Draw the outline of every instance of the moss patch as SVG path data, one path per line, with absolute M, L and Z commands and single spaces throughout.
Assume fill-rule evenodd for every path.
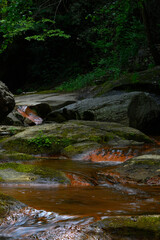
M 119 179 L 125 179 L 126 181 L 130 180 L 136 182 L 134 183 L 149 184 L 156 185 L 160 185 L 159 176 L 159 172 L 158 170 L 160 166 L 160 156 L 148 154 L 149 155 L 144 155 L 130 159 L 116 167 L 115 171 L 120 174 L 121 178 Z M 157 180 L 153 181 L 152 182 L 152 178 L 157 178 Z
M 138 132 L 136 133 L 131 131 L 131 130 L 128 132 L 121 130 L 123 131 L 114 130 L 116 131 L 113 131 L 115 134 L 124 139 L 133 140 L 138 142 L 153 143 L 153 141 L 146 135 L 142 133 L 138 133 Z
M 52 90 L 44 90 L 36 92 L 35 94 L 44 94 L 57 93 L 58 91 L 54 89 L 50 89 Z
M 3 194 L 0 191 L 0 218 L 4 217 L 5 215 L 9 214 L 10 210 L 16 210 L 16 209 L 24 207 L 25 205 L 23 204 L 11 197 Z
M 35 157 L 31 155 L 23 153 L 9 152 L 11 153 L 6 152 L 2 152 L 1 154 L 0 152 L 0 160 L 21 160 L 19 161 L 24 160 L 31 160 L 35 159 Z
M 18 152 L 30 154 L 40 154 L 44 153 L 49 154 L 59 154 L 63 148 L 69 145 L 70 145 L 71 141 L 70 139 L 64 138 L 50 137 L 44 138 L 34 137 L 36 138 L 26 139 L 21 139 L 21 138 L 13 140 L 10 140 L 4 143 L 3 146 L 6 150 L 13 151 L 16 149 L 17 151 Z
M 41 179 L 51 180 L 52 181 L 60 183 L 69 183 L 69 181 L 68 179 L 63 172 L 57 171 L 46 167 L 46 168 L 39 167 L 32 165 L 28 165 L 16 163 L 3 163 L 5 164 L 0 164 L 0 170 L 11 169 L 15 170 L 16 172 L 27 173 L 40 176 Z M 33 179 L 34 181 L 34 176 Z
M 89 150 L 98 148 L 100 146 L 96 143 L 90 142 L 85 142 L 77 144 L 67 146 L 65 149 L 64 147 L 63 154 L 68 156 L 71 157 L 79 154 L 83 154 L 84 152 Z
M 98 88 L 100 89 L 96 89 L 96 92 L 98 92 L 97 96 L 100 96 L 114 89 L 124 90 L 133 91 L 151 91 L 157 93 L 159 93 L 160 86 L 159 81 L 160 72 L 160 68 L 159 66 L 145 71 L 130 73 L 128 73 L 119 78 L 120 79 L 110 81 L 108 82 L 106 81 L 103 85 Z
M 147 239 L 145 240 L 153 239 L 158 240 L 160 236 L 160 217 L 158 216 L 139 216 L 137 217 L 121 217 L 109 218 L 94 224 L 92 225 L 95 226 L 99 225 L 98 226 L 106 231 L 112 235 L 118 236 L 118 238 L 113 238 L 116 239 L 120 239 L 124 237 L 133 237 L 130 239 Z
M 142 142 L 152 142 L 149 137 L 137 130 L 132 128 L 126 127 L 120 124 L 92 121 L 69 121 L 62 124 L 55 123 L 49 124 L 44 124 L 40 126 L 37 126 L 26 128 L 26 130 L 11 137 L 2 143 L 4 148 L 8 151 L 14 151 L 22 153 L 33 154 L 62 154 L 65 148 L 66 153 L 71 151 L 67 150 L 72 148 L 70 146 L 74 146 L 73 152 L 81 151 L 86 150 L 85 146 L 80 149 L 76 147 L 77 150 L 75 150 L 75 145 L 78 144 L 84 143 L 89 146 L 92 141 L 92 145 L 100 144 L 104 145 L 108 144 L 113 145 L 117 144 L 121 141 L 122 146 L 123 144 L 121 140 L 127 140 L 127 144 L 131 145 L 136 144 L 142 144 Z

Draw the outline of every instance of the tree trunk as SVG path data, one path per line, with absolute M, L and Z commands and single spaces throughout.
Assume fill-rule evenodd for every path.
M 154 36 L 151 25 L 151 20 L 147 10 L 147 6 L 146 8 L 147 3 L 145 2 L 143 2 L 142 13 L 143 20 L 146 32 L 148 43 L 152 56 L 156 65 L 160 65 L 160 55 L 156 46 L 155 36 Z

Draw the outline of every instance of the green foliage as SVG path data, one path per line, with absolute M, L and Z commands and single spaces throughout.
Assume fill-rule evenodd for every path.
M 47 37 L 48 38 L 55 37 L 60 37 L 69 38 L 69 36 L 59 29 L 55 29 L 55 21 L 52 19 L 44 18 L 41 16 L 37 16 L 36 11 L 36 6 L 32 0 L 25 1 L 21 0 L 11 0 L 9 1 L 5 0 L 1 0 L 0 5 L 0 14 L 1 18 L 0 23 L 0 32 L 2 35 L 2 39 L 3 39 L 1 44 L 0 53 L 2 53 L 7 48 L 10 43 L 12 43 L 14 38 L 22 35 L 25 39 L 31 41 L 29 40 L 45 41 Z
M 15 135 L 17 131 L 15 127 L 11 127 L 10 126 L 9 131 L 11 135 Z
M 28 144 L 34 146 L 35 146 L 36 149 L 45 148 L 51 148 L 52 146 L 53 145 L 60 146 L 62 145 L 64 147 L 69 145 L 70 144 L 70 140 L 65 138 L 61 139 L 56 137 L 49 137 L 45 135 L 42 131 L 40 131 L 38 136 L 34 138 L 28 140 Z
M 131 80 L 132 83 L 138 83 L 139 81 L 139 75 L 136 71 L 135 73 L 133 73 Z
M 40 135 L 39 137 L 33 138 L 29 140 L 28 141 L 29 144 L 33 144 L 34 145 L 38 148 L 45 147 L 51 147 L 52 143 L 48 137 L 44 136 L 41 137 Z M 58 144 L 57 140 L 56 143 L 57 144 Z
M 97 68 L 95 70 L 89 73 L 83 75 L 79 75 L 75 78 L 70 80 L 70 81 L 65 82 L 58 87 L 57 86 L 56 90 L 61 91 L 73 91 L 78 90 L 85 87 L 90 86 L 92 86 L 96 84 L 96 80 L 97 80 L 102 77 L 105 76 L 106 72 L 106 70 L 105 69 Z
M 85 23 L 85 28 L 78 35 L 79 40 L 81 44 L 87 44 L 92 50 L 92 54 L 89 60 L 93 68 L 93 70 L 86 74 L 79 74 L 77 77 L 71 78 L 71 80 L 63 83 L 57 90 L 70 91 L 77 90 L 81 88 L 85 87 L 89 85 L 94 85 L 96 80 L 104 77 L 107 81 L 117 79 L 121 74 L 137 67 L 136 64 L 134 67 L 134 59 L 137 55 L 138 51 L 143 45 L 144 48 L 147 44 L 144 26 L 141 20 L 140 15 L 140 9 L 143 5 L 139 2 L 131 0 L 122 1 L 120 0 L 103 1 L 101 0 L 99 5 L 95 5 L 93 10 L 88 11 L 88 14 L 84 15 Z M 73 4 L 75 13 L 76 13 L 78 7 L 81 13 L 80 7 L 82 4 L 78 3 L 77 4 Z M 77 17 L 80 18 L 80 15 Z M 79 24 L 79 21 L 76 23 Z M 83 42 L 85 38 L 85 42 Z
M 16 95 L 17 93 L 18 95 L 23 93 L 23 90 L 20 88 L 19 87 L 16 91 Z
M 53 140 L 52 138 L 52 142 L 46 135 L 44 135 L 42 131 L 40 131 L 38 136 L 34 138 L 28 140 L 28 144 L 34 145 L 37 147 L 35 148 L 47 147 L 51 147 Z M 54 143 L 57 144 L 59 143 L 58 140 L 55 140 Z
M 71 37 L 63 32 L 65 31 L 61 31 L 60 29 L 53 30 L 49 30 L 43 29 L 43 33 L 41 34 L 35 35 L 28 37 L 25 38 L 25 39 L 30 41 L 30 40 L 45 41 L 47 37 L 62 37 L 67 38 Z
M 94 13 L 87 16 L 87 20 L 92 22 L 93 24 L 91 35 L 88 40 L 92 46 L 95 52 L 94 58 L 92 60 L 92 64 L 97 64 L 101 66 L 106 66 L 107 69 L 117 67 L 121 70 L 127 69 L 129 63 L 129 59 L 135 56 L 140 46 L 146 42 L 145 37 L 144 31 L 144 27 L 139 18 L 137 18 L 133 13 L 139 11 L 139 7 L 136 2 L 131 0 L 122 1 L 116 0 L 118 1 L 110 1 Z
M 23 89 L 25 84 L 25 92 L 29 89 L 36 90 L 40 85 L 41 90 L 49 88 L 53 88 L 63 82 L 66 82 L 57 89 L 70 91 L 79 89 L 89 85 L 94 85 L 97 79 L 103 77 L 108 81 L 112 79 L 116 79 L 125 72 L 137 71 L 149 68 L 153 65 L 153 59 L 145 59 L 143 67 L 141 63 L 135 61 L 140 49 L 146 49 L 147 43 L 147 39 L 142 15 L 142 11 L 144 3 L 158 9 L 156 1 L 112 0 L 98 0 L 87 1 L 83 0 L 75 1 L 62 1 L 58 2 L 54 1 L 12 0 L 0 0 L 0 52 L 4 52 L 0 60 L 0 78 L 7 82 L 15 74 L 14 78 L 21 76 L 17 80 L 17 86 L 10 82 L 11 88 L 15 88 Z M 159 25 L 154 24 L 154 15 L 152 12 L 152 28 L 159 37 Z M 21 78 L 23 74 L 23 85 L 19 86 Z M 158 19 L 159 13 L 155 13 L 155 18 Z M 15 53 L 20 57 L 16 59 Z M 149 9 L 150 14 L 153 9 Z M 19 72 L 18 76 L 15 72 Z

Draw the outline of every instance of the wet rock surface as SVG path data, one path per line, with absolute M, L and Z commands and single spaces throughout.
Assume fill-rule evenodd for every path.
M 99 172 L 98 176 L 100 181 L 107 181 L 113 184 L 120 184 L 118 183 L 127 184 L 146 185 L 159 186 L 160 184 L 160 159 L 159 150 L 157 150 L 153 151 L 147 152 L 143 154 L 142 151 L 139 156 L 128 156 L 128 161 L 127 159 L 123 162 L 114 168 L 114 170 L 110 170 L 105 172 Z
M 128 240 L 153 239 L 157 240 L 160 236 L 159 229 L 160 224 L 159 216 L 126 217 L 123 215 L 143 215 L 160 213 L 159 205 L 160 165 L 160 155 L 158 150 L 153 150 L 156 143 L 147 136 L 138 130 L 119 124 L 120 120 L 127 125 L 138 126 L 131 123 L 129 119 L 133 118 L 133 122 L 150 129 L 159 121 L 159 108 L 157 104 L 148 94 L 138 92 L 121 94 L 108 95 L 103 98 L 97 98 L 99 102 L 94 104 L 93 98 L 83 101 L 88 101 L 87 111 L 73 111 L 68 104 L 72 103 L 72 99 L 66 99 L 62 102 L 54 102 L 52 97 L 57 97 L 56 94 L 50 98 L 46 96 L 39 96 L 34 106 L 32 96 L 24 98 L 24 103 L 28 98 L 28 102 L 44 119 L 46 114 L 50 112 L 50 106 L 54 110 L 49 121 L 54 121 L 57 113 L 61 119 L 56 121 L 61 123 L 53 123 L 29 127 L 21 127 L 1 126 L 0 131 L 1 140 L 0 165 L 0 172 L 1 188 L 27 204 L 35 206 L 40 209 L 46 208 L 46 211 L 27 208 L 11 214 L 7 211 L 8 216 L 2 223 L 0 227 L 0 239 L 57 239 L 66 239 L 115 240 L 123 239 Z M 132 108 L 135 111 L 137 100 L 139 107 L 143 106 L 142 114 L 133 114 Z M 106 99 L 110 99 L 108 107 L 115 110 L 116 114 L 106 112 Z M 108 116 L 107 121 L 111 120 L 112 115 L 117 122 L 102 122 L 104 117 Z M 140 189 L 140 186 L 149 186 L 153 187 L 149 190 Z M 67 121 L 71 118 L 81 118 L 85 120 Z M 40 111 L 44 104 L 46 113 Z M 61 185 L 61 189 L 54 187 L 57 183 Z M 145 104 L 151 106 L 144 111 Z M 71 106 L 81 106 L 77 103 Z M 4 203 L 0 201 L 0 208 Z M 146 143 L 146 149 L 142 150 Z M 36 157 L 44 157 L 44 160 Z M 51 156 L 48 160 L 46 156 Z M 63 114 L 59 111 L 63 110 Z M 95 104 L 98 104 L 96 109 Z
M 15 211 L 20 209 L 26 206 L 25 204 L 20 202 L 12 197 L 6 195 L 0 192 L 0 223 L 1 223 L 3 216 L 4 218 L 7 214 L 7 216 L 12 212 L 10 211 Z
M 116 172 L 118 172 L 122 178 L 125 178 L 132 181 L 135 181 L 136 183 L 151 184 L 159 185 L 160 183 L 160 155 L 159 155 L 145 154 L 147 155 L 142 155 L 128 160 L 116 169 Z
M 2 122 L 5 117 L 13 110 L 15 106 L 15 102 L 13 94 L 9 91 L 8 87 L 2 82 L 0 80 L 0 110 L 1 108 L 0 115 L 0 121 Z
M 126 127 L 120 124 L 116 123 L 107 123 L 84 121 L 69 121 L 62 124 L 55 123 L 49 124 L 45 124 L 26 128 L 22 131 L 7 139 L 2 143 L 3 148 L 10 151 L 15 151 L 23 153 L 36 154 L 63 154 L 69 157 L 72 157 L 78 154 L 82 154 L 90 150 L 95 149 L 99 147 L 107 144 L 113 146 L 140 145 L 144 143 L 154 143 L 151 139 L 144 134 L 137 130 L 132 128 Z
M 142 239 L 149 240 L 151 239 L 158 240 L 160 236 L 160 229 L 159 231 L 160 223 L 160 217 L 158 216 L 152 216 L 124 217 L 125 216 L 121 217 L 109 218 L 98 222 L 92 225 L 95 227 L 99 227 L 99 228 L 104 230 L 109 235 L 110 239 L 118 240 L 119 239 L 140 240 Z
M 16 183 L 29 183 L 27 182 L 36 183 L 49 183 L 49 182 L 53 184 L 69 184 L 70 182 L 69 178 L 67 178 L 65 174 L 62 172 L 47 168 L 43 167 L 43 168 L 37 166 L 20 164 L 18 163 L 1 163 L 0 166 L 0 179 L 1 183 L 5 182 Z
M 76 102 L 77 96 L 77 94 L 75 93 L 62 94 L 56 93 L 49 93 L 47 94 L 28 94 L 15 97 L 15 101 L 17 106 L 21 105 L 22 106 L 26 105 L 27 106 L 35 106 L 41 104 L 49 104 L 51 108 L 53 107 L 59 108 L 72 103 L 75 102 Z
M 90 98 L 79 101 L 76 103 L 65 107 L 53 112 L 49 113 L 47 117 L 46 116 L 46 121 L 51 121 L 62 122 L 66 120 L 73 119 L 91 120 L 98 121 L 116 122 L 119 123 L 136 128 L 144 132 L 149 132 L 151 133 L 159 131 L 160 108 L 154 99 L 146 93 L 140 92 L 132 92 L 128 93 L 124 93 L 107 96 L 104 97 Z
M 133 217 L 129 216 L 110 217 L 92 224 L 91 225 L 92 219 L 90 218 L 83 220 L 77 217 L 65 215 L 65 216 L 53 213 L 49 213 L 45 211 L 39 211 L 32 208 L 26 208 L 23 210 L 21 210 L 16 213 L 12 213 L 11 217 L 5 219 L 0 229 L 0 237 L 6 239 L 30 239 L 32 240 L 36 238 L 40 240 L 49 239 L 60 240 L 58 239 L 71 240 L 110 240 L 128 239 L 131 240 L 142 240 L 140 239 L 148 240 L 152 239 L 154 240 L 158 240 L 160 236 L 159 225 L 160 227 L 160 220 L 158 215 L 152 216 L 148 215 L 144 216 Z M 18 227 L 21 228 L 21 232 L 17 231 Z M 8 231 L 4 228 L 8 225 Z M 13 224 L 16 223 L 16 226 Z

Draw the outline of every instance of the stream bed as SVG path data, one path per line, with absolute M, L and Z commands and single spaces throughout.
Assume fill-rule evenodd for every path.
M 71 185 L 55 185 L 49 182 L 44 184 L 12 184 L 0 183 L 0 191 L 14 197 L 27 205 L 27 207 L 5 218 L 0 227 L 0 239 L 41 239 L 45 240 L 50 239 L 60 240 L 64 239 L 102 239 L 97 234 L 97 238 L 88 238 L 83 229 L 98 220 L 104 219 L 113 216 L 132 216 L 150 214 L 160 214 L 160 187 L 156 186 L 130 185 L 112 184 L 108 182 L 98 181 L 97 177 L 99 172 L 109 169 L 114 169 L 117 165 L 131 157 L 147 152 L 149 148 L 135 147 L 136 148 L 118 149 L 102 149 L 80 160 L 62 159 L 57 159 L 52 157 L 26 162 L 24 164 L 33 164 L 37 166 L 46 166 L 54 169 L 63 171 L 71 179 Z M 102 160 L 102 154 L 104 157 Z M 84 234 L 82 238 L 82 232 Z

